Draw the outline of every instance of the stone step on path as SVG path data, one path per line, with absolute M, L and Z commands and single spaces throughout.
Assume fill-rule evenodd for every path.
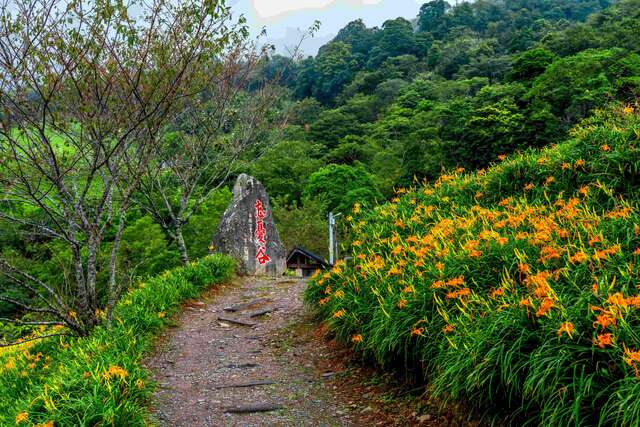
M 298 349 L 291 351 L 296 357 L 276 351 L 272 342 L 279 339 L 278 333 L 304 315 L 301 297 L 305 283 L 297 280 L 244 277 L 203 301 L 204 305 L 196 305 L 198 310 L 186 310 L 178 320 L 180 325 L 167 332 L 156 353 L 146 364 L 154 373 L 154 378 L 161 386 L 156 395 L 152 412 L 159 426 L 351 426 L 356 425 L 347 408 L 326 389 L 326 379 L 310 367 Z

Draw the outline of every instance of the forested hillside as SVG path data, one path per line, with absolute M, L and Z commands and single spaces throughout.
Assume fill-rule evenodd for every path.
M 302 194 L 303 204 L 323 171 L 348 168 L 370 178 L 367 196 L 355 203 L 325 180 L 330 209 L 345 209 L 349 256 L 315 278 L 306 295 L 334 336 L 380 366 L 426 381 L 429 392 L 448 402 L 463 402 L 497 425 L 637 425 L 640 419 L 638 400 L 638 365 L 640 361 L 638 334 L 639 178 L 638 169 L 640 58 L 636 37 L 640 26 L 640 1 L 612 2 L 477 2 L 450 8 L 443 2 L 428 2 L 415 21 L 389 21 L 380 29 L 366 29 L 359 23 L 352 23 L 314 59 L 306 60 L 290 85 L 299 98 L 297 127 L 290 128 L 290 136 L 314 145 L 325 167 L 309 176 Z M 346 60 L 352 74 L 327 74 L 328 64 Z M 369 40 L 365 50 L 353 40 Z
M 0 425 L 149 425 L 148 404 L 155 387 L 141 361 L 182 303 L 233 277 L 236 264 L 211 242 L 238 175 L 245 172 L 259 178 L 271 197 L 272 214 L 286 250 L 297 246 L 327 256 L 327 213 L 339 213 L 340 261 L 308 284 L 307 301 L 333 336 L 371 361 L 423 383 L 443 402 L 465 402 L 484 420 L 517 425 L 639 425 L 639 258 L 640 0 L 527 0 L 427 1 L 415 17 L 396 17 L 373 29 L 358 20 L 349 23 L 313 57 L 281 56 L 251 37 L 247 21 L 222 0 L 102 0 L 7 0 L 0 9 Z M 218 316 L 220 328 L 257 326 L 247 322 L 231 325 Z M 255 315 L 267 322 L 277 308 Z
M 357 200 L 366 203 L 391 197 L 394 188 L 437 178 L 443 170 L 460 167 L 470 170 L 482 169 L 500 156 L 534 147 L 542 147 L 563 140 L 573 125 L 614 99 L 633 103 L 640 91 L 640 60 L 637 34 L 640 27 L 640 4 L 637 0 L 609 1 L 503 1 L 483 0 L 451 7 L 446 1 L 428 1 L 414 19 L 399 18 L 385 22 L 380 28 L 368 28 L 360 21 L 351 22 L 329 43 L 321 48 L 317 56 L 293 63 L 284 57 L 275 57 L 263 66 L 260 79 L 275 75 L 276 69 L 287 69 L 281 77 L 295 99 L 285 138 L 251 169 L 285 205 L 297 204 L 296 213 L 320 222 L 318 199 L 325 198 L 326 209 L 343 210 Z M 321 250 L 308 236 L 295 235 L 290 238 Z

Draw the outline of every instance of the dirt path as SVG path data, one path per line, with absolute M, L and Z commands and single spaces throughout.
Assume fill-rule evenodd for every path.
M 157 353 L 147 364 L 153 371 L 159 387 L 153 412 L 159 426 L 355 426 L 358 416 L 348 404 L 335 398 L 328 381 L 329 375 L 319 371 L 304 353 L 317 351 L 312 344 L 291 344 L 287 339 L 287 329 L 304 317 L 304 311 L 301 299 L 304 283 L 299 280 L 243 278 L 196 303 L 190 305 L 180 317 L 178 327 L 169 330 L 161 341 Z M 231 312 L 223 309 L 258 300 L 257 304 Z M 230 413 L 229 409 L 254 410 L 262 408 L 266 412 Z M 259 311 L 270 308 L 278 310 L 259 316 L 249 317 Z M 253 323 L 254 327 L 241 325 L 219 317 Z

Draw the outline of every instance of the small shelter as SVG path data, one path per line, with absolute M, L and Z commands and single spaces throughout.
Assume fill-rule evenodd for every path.
M 294 247 L 289 253 L 286 260 L 287 268 L 294 271 L 298 277 L 308 277 L 318 270 L 327 268 L 331 268 L 331 265 L 323 258 L 305 249 L 298 247 Z

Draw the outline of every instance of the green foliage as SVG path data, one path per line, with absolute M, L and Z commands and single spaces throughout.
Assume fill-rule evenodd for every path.
M 422 4 L 418 17 L 418 24 L 420 31 L 429 32 L 440 37 L 442 36 L 441 27 L 443 24 L 443 19 L 445 16 L 445 12 L 451 7 L 445 0 L 435 0 Z
M 355 200 L 356 195 L 366 196 L 366 198 L 359 201 L 371 204 L 382 197 L 374 182 L 374 178 L 364 168 L 357 166 L 339 165 L 333 164 L 323 167 L 311 175 L 305 188 L 303 193 L 303 197 L 308 200 L 317 199 L 326 203 L 326 212 L 332 211 L 337 213 L 349 211 Z
M 189 253 L 194 260 L 206 256 L 210 252 L 209 247 L 211 243 L 213 235 L 218 228 L 219 223 L 231 199 L 232 194 L 228 187 L 223 187 L 209 195 L 209 196 L 192 216 L 184 227 L 184 236 Z
M 286 199 L 290 201 L 299 201 L 310 175 L 317 170 L 324 164 L 320 159 L 320 147 L 304 141 L 283 141 L 268 149 L 266 153 L 251 166 L 251 171 L 253 175 L 266 185 L 266 189 L 272 197 Z
M 370 164 L 377 151 L 379 148 L 374 141 L 364 137 L 351 135 L 348 135 L 344 138 L 343 138 L 338 146 L 327 154 L 326 159 L 328 163 L 353 165 L 358 163 Z
M 195 298 L 208 287 L 229 280 L 234 273 L 235 265 L 231 259 L 216 255 L 201 260 L 188 266 L 175 269 L 148 280 L 126 294 L 115 310 L 113 326 L 96 328 L 88 338 L 52 338 L 0 351 L 0 424 L 13 425 L 17 414 L 28 413 L 28 422 L 34 425 L 51 421 L 57 426 L 97 425 L 148 426 L 147 407 L 155 386 L 149 379 L 149 372 L 140 364 L 152 347 L 154 339 L 170 321 L 170 317 L 179 311 L 181 303 L 186 299 Z
M 322 202 L 318 200 L 312 200 L 306 201 L 303 205 L 295 202 L 289 205 L 280 203 L 276 200 L 273 204 L 272 209 L 279 236 L 284 245 L 287 252 L 297 246 L 299 246 L 311 251 L 325 258 L 328 258 L 328 229 L 326 213 L 326 205 Z
M 431 390 L 445 400 L 465 400 L 499 425 L 637 425 L 640 421 L 637 369 L 640 362 L 640 296 L 638 292 L 640 244 L 640 149 L 640 112 L 632 107 L 616 104 L 573 129 L 571 138 L 552 147 L 513 156 L 483 172 L 464 175 L 459 172 L 442 175 L 434 184 L 398 191 L 398 199 L 369 211 L 355 206 L 352 221 L 352 261 L 340 263 L 307 287 L 306 298 L 339 339 L 387 367 L 420 373 L 431 382 Z
M 178 266 L 180 261 L 176 249 L 170 249 L 164 234 L 160 226 L 155 223 L 149 216 L 145 216 L 138 219 L 130 225 L 126 227 L 123 233 L 120 260 L 123 270 L 127 272 L 131 276 L 146 277 L 159 274 L 163 271 Z
M 618 86 L 623 85 L 622 77 L 636 76 L 640 75 L 640 70 L 638 66 L 637 55 L 628 53 L 621 49 L 611 49 L 607 50 L 587 50 L 576 55 L 558 60 L 549 66 L 547 70 L 534 81 L 529 97 L 533 99 L 533 103 L 545 103 L 555 115 L 569 122 L 585 117 L 594 108 L 604 105 L 611 100 L 617 98 Z M 632 96 L 639 93 L 631 89 Z
M 358 126 L 357 121 L 354 115 L 346 112 L 342 109 L 334 109 L 332 110 L 326 110 L 321 113 L 316 121 L 311 124 L 309 132 L 307 134 L 310 141 L 323 144 L 327 148 L 331 149 L 337 146 L 342 138 L 348 135 L 358 135 Z
M 537 48 L 526 51 L 519 55 L 514 59 L 511 71 L 509 74 L 510 79 L 515 80 L 529 82 L 545 71 L 547 67 L 557 59 L 557 56 L 551 52 L 543 48 Z

